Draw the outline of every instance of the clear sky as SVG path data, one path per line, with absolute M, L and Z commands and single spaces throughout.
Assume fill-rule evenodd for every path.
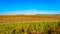
M 9 15 L 22 14 L 60 14 L 60 0 L 0 0 L 0 15 Z

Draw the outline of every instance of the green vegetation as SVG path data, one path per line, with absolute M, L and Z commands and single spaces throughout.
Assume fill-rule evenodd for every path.
M 37 23 L 27 22 L 25 23 L 12 23 L 6 24 L 8 23 L 2 24 L 0 24 L 0 34 L 26 34 L 31 31 L 37 31 L 34 33 L 39 32 L 40 32 L 44 34 L 48 34 L 52 32 L 49 32 L 50 29 L 50 31 L 54 30 L 55 32 L 53 34 L 55 33 L 56 34 L 60 34 L 56 32 L 58 31 L 55 31 L 56 29 L 57 27 L 58 29 L 58 23 L 60 22 L 39 22 Z M 59 26 L 60 26 L 60 25 L 59 24 Z M 30 34 L 31 34 L 31 33 L 30 32 Z

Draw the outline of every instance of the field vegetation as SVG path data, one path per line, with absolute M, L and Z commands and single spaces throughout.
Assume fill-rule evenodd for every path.
M 0 34 L 60 34 L 60 22 L 56 21 L 52 22 L 41 22 L 35 23 L 37 22 L 33 23 L 31 22 L 21 23 L 6 23 L 0 24 Z
M 18 16 L 20 15 L 16 15 L 12 16 L 14 15 L 10 16 L 9 15 L 7 16 L 0 16 L 0 34 L 60 34 L 60 16 L 58 15 L 59 16 L 55 15 L 45 15 L 47 16 L 43 15 L 45 16 L 41 15 L 22 15 Z
M 52 15 L 48 16 L 38 15 L 14 15 L 10 16 L 0 16 L 0 23 L 8 23 L 9 21 L 9 23 L 22 22 L 38 22 L 47 21 L 51 21 L 49 22 L 54 21 L 60 21 L 60 16 L 56 15 L 58 16 L 54 15 L 50 16 Z

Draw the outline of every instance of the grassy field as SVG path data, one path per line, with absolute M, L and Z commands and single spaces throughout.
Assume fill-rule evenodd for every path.
M 53 15 L 51 16 L 52 15 L 48 16 L 38 15 L 13 15 L 15 16 L 11 15 L 13 16 L 0 16 L 0 23 L 9 23 L 7 22 L 11 23 L 14 22 L 12 23 L 19 22 L 36 22 L 47 21 L 51 21 L 49 22 L 54 21 L 60 21 L 60 16 Z
M 35 23 L 37 22 L 33 23 L 32 22 L 20 23 L 6 23 L 0 24 L 0 34 L 52 34 L 50 33 L 55 34 L 60 34 L 60 31 L 57 30 L 60 30 L 59 26 L 60 27 L 59 23 L 60 25 L 60 22 L 56 21 L 53 22 L 41 22 Z
M 10 16 L 0 16 L 0 34 L 60 34 L 60 16 L 58 15 L 59 16 L 55 15 L 46 16 L 44 15 L 45 16 L 39 15 L 29 15 L 31 16 L 27 15 L 19 15 L 21 16 L 17 15 L 12 16 L 14 15 Z

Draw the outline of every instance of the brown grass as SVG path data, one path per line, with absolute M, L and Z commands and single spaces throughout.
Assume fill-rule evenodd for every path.
M 10 22 L 8 23 L 15 22 L 35 22 L 48 21 L 57 21 L 55 20 L 60 21 L 60 16 L 42 16 L 32 15 L 34 16 L 30 15 L 31 16 L 25 15 L 26 16 L 22 15 L 20 16 L 0 16 L 0 23 L 4 23 L 5 21 L 5 23 Z

